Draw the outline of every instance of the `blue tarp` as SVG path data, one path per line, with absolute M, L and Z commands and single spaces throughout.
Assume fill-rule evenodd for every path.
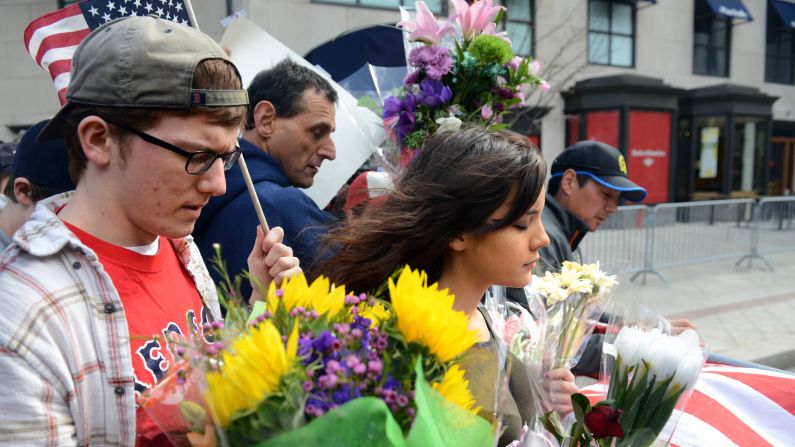
M 377 25 L 346 33 L 309 51 L 305 57 L 310 63 L 320 66 L 331 75 L 334 80 L 338 82 L 348 77 L 367 64 L 383 67 L 401 67 L 406 65 L 406 61 L 403 43 L 403 32 L 392 25 Z
M 741 0 L 707 0 L 707 2 L 715 14 L 722 17 L 732 18 L 742 20 L 749 21 L 753 20 L 751 15 Z
M 795 3 L 774 0 L 770 2 L 783 23 L 787 27 L 795 29 Z

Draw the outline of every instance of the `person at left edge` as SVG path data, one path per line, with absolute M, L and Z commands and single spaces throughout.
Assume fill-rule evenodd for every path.
M 15 233 L 12 243 L 0 256 L 0 302 L 3 306 L 0 331 L 0 444 L 18 446 L 155 446 L 164 436 L 139 405 L 139 396 L 163 378 L 175 363 L 169 344 L 173 336 L 202 334 L 203 323 L 221 318 L 216 288 L 190 235 L 198 215 L 211 196 L 223 194 L 225 187 L 224 170 L 232 167 L 238 157 L 237 134 L 243 122 L 248 101 L 239 73 L 219 45 L 198 30 L 160 18 L 132 16 L 107 22 L 85 37 L 74 53 L 66 104 L 37 137 L 41 140 L 59 136 L 65 139 L 70 175 L 75 179 L 76 190 L 39 201 L 30 219 Z M 282 230 L 275 228 L 265 237 L 261 231 L 249 258 L 249 268 L 260 282 L 269 284 L 301 271 L 289 248 L 281 243 Z

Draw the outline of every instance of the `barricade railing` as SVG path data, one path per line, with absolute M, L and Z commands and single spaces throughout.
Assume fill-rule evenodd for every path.
M 587 236 L 581 245 L 581 253 L 585 262 L 599 261 L 604 265 L 624 265 L 628 274 L 633 272 L 632 281 L 641 276 L 645 285 L 647 274 L 653 274 L 668 282 L 660 270 L 668 268 L 733 258 L 738 259 L 737 264 L 747 261 L 750 267 L 753 259 L 758 259 L 772 271 L 773 266 L 764 254 L 795 250 L 795 197 L 766 197 L 758 201 L 754 199 L 740 199 L 661 204 L 649 207 L 643 205 L 623 206 L 606 221 L 599 230 Z

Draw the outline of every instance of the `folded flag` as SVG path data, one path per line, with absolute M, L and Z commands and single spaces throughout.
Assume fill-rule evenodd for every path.
M 693 392 L 684 409 L 671 441 L 672 446 L 680 447 L 723 446 L 777 446 L 790 445 L 795 437 L 795 386 L 795 376 L 787 373 L 754 368 L 730 366 L 721 364 L 707 363 L 702 370 Z M 602 399 L 606 391 L 606 384 L 598 383 L 581 390 L 593 402 Z
M 84 0 L 40 17 L 29 24 L 24 33 L 24 42 L 28 52 L 38 65 L 51 74 L 61 105 L 66 104 L 66 92 L 69 82 L 72 57 L 78 45 L 92 30 L 109 21 L 122 17 L 134 15 L 142 16 L 149 15 L 156 16 L 185 25 L 194 26 L 189 14 L 189 1 L 183 0 Z

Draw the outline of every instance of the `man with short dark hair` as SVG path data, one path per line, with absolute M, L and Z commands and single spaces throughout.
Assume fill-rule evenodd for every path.
M 646 190 L 628 179 L 626 162 L 620 151 L 602 142 L 587 140 L 576 143 L 564 150 L 552 163 L 551 174 L 548 184 L 546 205 L 541 217 L 551 243 L 540 251 L 541 261 L 554 270 L 559 270 L 564 260 L 581 262 L 581 257 L 575 254 L 582 239 L 590 231 L 596 231 L 609 216 L 617 210 L 619 199 L 635 202 L 641 202 L 646 197 Z
M 0 205 L 0 251 L 4 250 L 11 242 L 11 238 L 16 231 L 31 215 L 37 202 L 51 196 L 74 189 L 74 184 L 68 175 L 66 150 L 63 141 L 59 139 L 38 143 L 34 140 L 50 120 L 45 120 L 36 124 L 27 130 L 17 145 L 12 164 L 11 175 L 4 191 L 9 200 L 5 205 Z
M 200 212 L 210 197 L 225 193 L 224 170 L 232 167 L 239 156 L 236 136 L 244 120 L 248 99 L 239 74 L 219 44 L 197 30 L 161 18 L 132 16 L 107 22 L 88 35 L 74 52 L 66 104 L 38 136 L 40 141 L 60 136 L 66 140 L 70 173 L 76 183 L 75 191 L 40 201 L 29 220 L 18 230 L 11 245 L 0 256 L 0 301 L 4 306 L 0 324 L 0 420 L 4 421 L 0 443 L 19 445 L 133 446 L 164 442 L 163 435 L 137 402 L 140 395 L 163 378 L 175 362 L 169 343 L 172 337 L 201 334 L 203 323 L 221 318 L 216 288 L 190 235 Z M 260 230 L 248 264 L 256 279 L 266 285 L 301 271 L 289 248 L 281 244 L 282 231 L 275 227 L 265 238 Z
M 284 242 L 291 247 L 305 270 L 311 270 L 320 238 L 335 219 L 321 209 L 301 190 L 311 186 L 321 164 L 336 157 L 335 146 L 331 136 L 335 129 L 335 106 L 338 96 L 329 82 L 312 70 L 286 58 L 272 68 L 258 74 L 248 88 L 250 103 L 244 136 L 239 142 L 265 215 L 269 223 L 284 228 Z M 245 266 L 246 253 L 242 249 L 251 244 L 255 236 L 252 226 L 258 219 L 249 202 L 249 196 L 241 173 L 235 170 L 226 173 L 228 188 L 226 195 L 212 199 L 198 221 L 194 235 L 203 254 L 207 256 L 213 252 L 213 243 L 220 243 L 222 254 L 232 275 L 240 273 Z M 236 231 L 227 231 L 234 226 Z

